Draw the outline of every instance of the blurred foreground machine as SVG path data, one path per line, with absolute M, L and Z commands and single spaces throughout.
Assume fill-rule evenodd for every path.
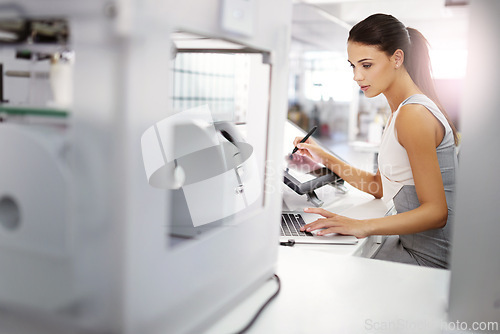
M 287 65 L 292 1 L 280 0 L 271 3 L 261 0 L 114 1 L 0 0 L 0 246 L 0 333 L 198 333 L 273 275 L 277 254 L 278 224 L 270 226 L 270 221 L 279 222 L 281 199 L 273 189 L 281 189 L 281 160 L 269 158 L 282 155 L 281 138 L 286 109 Z M 211 105 L 214 122 L 238 127 L 238 131 L 218 130 L 224 146 L 243 154 L 241 142 L 251 148 L 242 161 L 250 161 L 258 177 L 247 187 L 251 169 L 234 164 L 221 169 L 237 181 L 224 184 L 232 191 L 220 191 L 225 212 L 212 214 L 216 222 L 191 220 L 205 229 L 181 238 L 175 236 L 176 216 L 175 192 L 150 186 L 140 138 L 159 121 L 192 106 L 178 105 L 193 91 L 199 92 L 203 81 L 213 95 L 219 88 L 221 96 L 203 96 Z M 185 68 L 190 54 L 204 56 L 202 63 L 213 71 L 215 55 L 248 55 L 242 61 L 247 72 L 214 74 L 195 68 Z M 177 144 L 170 133 L 162 133 L 164 139 L 151 142 L 161 146 L 159 157 Z M 179 76 L 201 75 L 183 96 Z M 177 182 L 175 175 L 167 173 L 159 177 L 168 184 Z M 225 71 L 236 61 L 227 56 L 220 64 Z M 233 207 L 238 196 L 245 199 L 243 209 Z M 207 73 L 224 82 L 208 82 Z M 242 132 L 246 140 L 234 140 L 234 134 Z M 259 247 L 244 241 L 259 238 Z M 248 80 L 248 84 L 236 84 L 235 78 Z M 235 100 L 222 95 L 230 91 Z

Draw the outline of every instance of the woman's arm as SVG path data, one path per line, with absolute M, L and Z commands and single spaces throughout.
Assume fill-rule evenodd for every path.
M 416 190 L 420 206 L 416 209 L 400 215 L 405 222 L 401 227 L 401 234 L 413 233 L 430 229 L 443 227 L 447 222 L 448 210 L 436 149 L 444 138 L 445 130 L 442 124 L 423 106 L 416 104 L 410 104 L 402 107 L 396 120 L 395 126 L 400 144 L 406 149 L 411 167 Z
M 420 206 L 413 210 L 392 216 L 380 218 L 363 220 L 355 220 L 331 213 L 322 209 L 306 209 L 306 211 L 323 215 L 327 219 L 320 219 L 310 224 L 306 225 L 304 229 L 310 231 L 322 228 L 327 228 L 318 234 L 338 233 L 354 235 L 358 237 L 365 237 L 371 235 L 382 235 L 411 234 L 442 227 L 446 224 L 448 211 L 436 150 L 444 135 L 444 129 L 438 120 L 421 105 L 407 105 L 402 108 L 395 124 L 399 141 L 407 151 L 412 171 Z
M 309 139 L 304 143 L 299 143 L 302 138 L 298 137 L 294 140 L 294 144 L 299 148 L 299 154 L 305 155 L 316 161 L 321 163 L 338 175 L 347 182 L 353 186 L 378 198 L 381 198 L 383 194 L 381 179 L 379 172 L 375 174 L 354 167 L 323 150 L 314 140 Z

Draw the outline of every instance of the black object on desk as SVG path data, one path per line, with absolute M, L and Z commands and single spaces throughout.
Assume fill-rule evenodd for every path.
M 303 195 L 307 195 L 307 200 L 317 207 L 323 206 L 323 202 L 318 198 L 314 190 L 323 186 L 330 184 L 344 191 L 345 191 L 344 180 L 326 167 L 322 167 L 305 174 L 313 178 L 306 182 L 302 182 L 292 175 L 294 173 L 288 168 L 284 170 L 284 183 L 298 194 Z
M 9 102 L 8 100 L 4 100 L 4 95 L 3 78 L 4 74 L 3 69 L 3 65 L 4 64 L 0 63 L 0 103 L 4 103 Z

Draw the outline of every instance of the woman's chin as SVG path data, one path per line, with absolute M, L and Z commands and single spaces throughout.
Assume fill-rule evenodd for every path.
M 381 93 L 380 92 L 376 92 L 372 91 L 370 89 L 364 92 L 365 97 L 370 98 L 372 98 L 377 96 Z

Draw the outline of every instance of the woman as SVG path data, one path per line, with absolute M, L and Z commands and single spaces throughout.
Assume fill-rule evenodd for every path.
M 377 219 L 355 220 L 332 213 L 320 208 L 309 208 L 304 211 L 319 214 L 325 217 L 305 226 L 303 230 L 311 231 L 324 228 L 319 234 L 337 233 L 353 235 L 359 238 L 375 235 L 390 235 L 374 258 L 433 267 L 447 268 L 451 224 L 453 220 L 453 207 L 454 203 L 457 135 L 455 129 L 438 103 L 430 73 L 430 64 L 426 39 L 417 30 L 406 27 L 391 15 L 375 14 L 356 24 L 350 31 L 347 46 L 348 60 L 353 69 L 354 79 L 368 98 L 383 94 L 387 98 L 392 114 L 384 131 L 379 153 L 379 169 L 375 174 L 356 169 L 324 151 L 311 139 L 300 145 L 301 138 L 296 138 L 293 144 L 298 146 L 299 153 L 325 165 L 352 185 L 378 198 L 384 197 L 387 201 L 393 200 L 398 214 Z

